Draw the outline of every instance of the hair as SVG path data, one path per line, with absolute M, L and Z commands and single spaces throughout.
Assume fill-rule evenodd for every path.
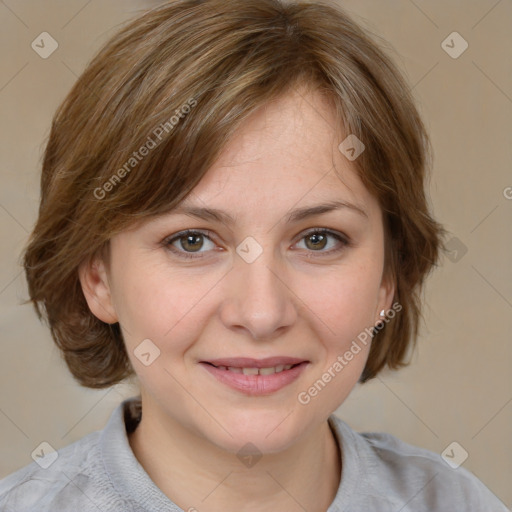
M 402 306 L 401 312 L 374 333 L 371 349 L 361 379 L 362 383 L 374 377 L 386 366 L 392 369 L 408 364 L 408 351 L 416 342 L 421 314 L 421 291 L 426 277 L 438 260 L 444 229 L 430 215 L 424 189 L 431 158 L 430 143 L 409 88 L 398 69 L 374 40 L 339 7 L 320 2 L 283 2 L 279 0 L 177 0 L 158 6 L 126 24 L 93 58 L 55 113 L 43 160 L 39 216 L 23 253 L 30 299 L 40 320 L 44 317 L 71 373 L 81 385 L 93 388 L 108 387 L 134 375 L 118 323 L 108 324 L 94 316 L 87 305 L 78 274 L 79 265 L 101 255 L 108 255 L 109 238 L 138 222 L 169 211 L 181 202 L 200 181 L 241 123 L 257 108 L 304 84 L 330 98 L 341 129 L 358 137 L 366 149 L 353 163 L 365 187 L 376 197 L 383 212 L 385 235 L 384 273 L 396 283 L 394 300 Z

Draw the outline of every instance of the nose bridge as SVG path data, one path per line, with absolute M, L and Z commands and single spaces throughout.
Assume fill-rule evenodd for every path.
M 284 272 L 271 247 L 264 248 L 253 239 L 246 240 L 237 247 L 237 254 L 232 271 L 230 272 L 229 297 L 223 309 L 223 320 L 227 327 L 242 327 L 249 331 L 255 339 L 272 338 L 277 330 L 282 331 L 283 327 L 291 324 L 295 317 L 295 309 L 293 301 L 293 295 L 283 281 Z
M 247 263 L 243 261 L 237 262 L 237 266 L 242 277 L 243 287 L 251 296 L 253 301 L 260 301 L 267 303 L 280 299 L 283 294 L 282 283 L 278 278 L 279 272 L 276 266 L 275 258 L 270 255 L 271 250 L 267 250 L 268 257 L 261 256 L 252 263 Z

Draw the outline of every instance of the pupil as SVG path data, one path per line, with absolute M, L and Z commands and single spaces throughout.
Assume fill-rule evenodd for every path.
M 190 245 L 199 245 L 199 247 L 192 247 L 193 250 L 197 250 L 201 248 L 200 245 L 202 244 L 198 243 L 194 244 L 194 242 L 192 241 L 196 240 L 197 241 L 199 239 L 200 235 L 189 235 L 185 237 L 186 241 L 186 244 L 189 244 L 190 241 Z
M 309 238 L 310 240 L 314 240 L 313 243 L 313 247 L 316 248 L 321 247 L 322 249 L 325 245 L 318 245 L 319 241 L 320 243 L 325 242 L 325 237 L 324 235 L 316 233 L 312 234 Z

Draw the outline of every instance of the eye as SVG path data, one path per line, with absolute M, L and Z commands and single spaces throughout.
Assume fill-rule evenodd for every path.
M 210 250 L 214 250 L 216 244 L 212 240 L 213 235 L 210 231 L 187 230 L 177 233 L 166 239 L 161 243 L 172 252 L 183 258 L 188 259 L 201 258 Z M 348 237 L 336 232 L 327 229 L 315 228 L 302 235 L 299 241 L 305 241 L 306 248 L 305 250 L 310 252 L 309 256 L 326 256 L 340 251 L 350 245 Z M 328 250 L 324 250 L 329 244 L 329 239 L 336 241 L 330 245 L 335 247 Z M 205 247 L 205 239 L 210 245 Z
M 187 230 L 176 234 L 164 241 L 164 245 L 168 247 L 173 252 L 179 254 L 180 257 L 188 258 L 192 259 L 202 257 L 201 254 L 208 251 L 200 251 L 204 246 L 204 239 L 208 240 L 212 245 L 211 249 L 215 246 L 210 237 L 210 232 L 195 231 L 191 230 Z
M 305 241 L 306 250 L 310 250 L 312 253 L 320 253 L 318 256 L 329 255 L 340 251 L 350 244 L 348 237 L 336 232 L 326 229 L 316 228 L 302 235 L 300 241 Z M 329 244 L 329 238 L 336 240 L 331 246 L 335 247 L 328 250 L 324 250 Z M 316 254 L 312 256 L 317 256 Z

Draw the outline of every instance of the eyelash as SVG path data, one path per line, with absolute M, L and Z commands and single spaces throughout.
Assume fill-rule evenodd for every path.
M 186 259 L 198 259 L 203 257 L 201 252 L 194 253 L 178 250 L 172 246 L 173 242 L 189 235 L 201 235 L 213 242 L 212 237 L 214 234 L 207 230 L 185 230 L 165 239 L 162 244 L 172 252 L 179 255 L 179 257 Z M 322 234 L 331 236 L 341 243 L 341 247 L 327 251 L 310 251 L 312 255 L 307 257 L 320 257 L 337 253 L 351 245 L 350 241 L 348 237 L 328 229 L 315 228 L 303 234 L 299 240 L 300 241 L 309 236 L 316 234 Z

